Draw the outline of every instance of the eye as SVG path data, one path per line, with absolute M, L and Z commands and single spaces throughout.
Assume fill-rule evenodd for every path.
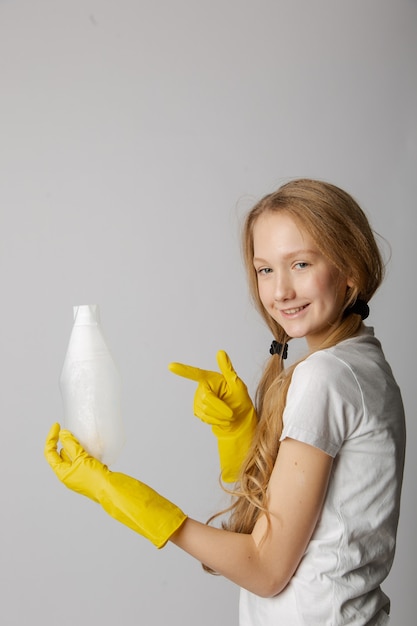
M 306 262 L 299 262 L 295 263 L 294 267 L 298 269 L 305 269 L 310 266 L 310 263 Z
M 266 275 L 272 273 L 272 269 L 268 267 L 262 267 L 260 268 L 255 268 L 258 275 Z

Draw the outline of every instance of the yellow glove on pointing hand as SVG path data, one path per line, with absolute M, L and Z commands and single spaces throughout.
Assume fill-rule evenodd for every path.
M 173 373 L 198 382 L 198 386 L 194 398 L 194 414 L 204 422 L 211 425 L 218 442 L 219 456 L 223 482 L 233 482 L 238 478 L 241 467 L 250 447 L 257 424 L 257 415 L 246 386 L 237 375 L 227 354 L 223 351 L 218 351 L 217 360 L 221 373 L 201 369 L 179 363 L 169 363 L 169 368 Z
M 180 509 L 143 483 L 125 474 L 112 472 L 99 461 L 88 454 L 69 431 L 60 429 L 59 424 L 53 424 L 47 438 L 45 448 L 45 457 L 61 482 L 71 489 L 99 503 L 109 515 L 148 539 L 158 548 L 163 547 L 172 535 L 183 523 L 187 517 Z M 58 452 L 58 439 L 62 445 L 62 450 Z

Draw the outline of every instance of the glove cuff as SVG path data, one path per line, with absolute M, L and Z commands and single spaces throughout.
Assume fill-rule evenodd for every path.
M 151 488 L 137 480 L 120 473 L 110 473 L 107 488 L 100 498 L 100 504 L 107 513 L 136 532 L 140 534 L 152 542 L 158 549 L 163 547 L 174 533 L 183 524 L 187 517 L 178 507 L 160 495 Z
M 222 480 L 227 483 L 235 482 L 238 479 L 242 465 L 252 444 L 254 434 L 257 427 L 258 420 L 255 409 L 252 408 L 241 425 L 239 429 L 233 432 L 224 430 L 219 427 L 212 427 L 213 432 L 217 438 Z

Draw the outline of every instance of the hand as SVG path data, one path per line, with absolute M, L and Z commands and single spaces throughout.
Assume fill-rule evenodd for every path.
M 109 472 L 108 468 L 95 458 L 89 455 L 71 433 L 67 430 L 60 430 L 60 425 L 56 423 L 51 428 L 46 441 L 45 450 L 45 455 L 46 459 L 61 482 L 70 489 L 88 497 L 96 502 L 100 502 L 100 494 L 104 488 Z M 62 444 L 61 452 L 58 452 L 58 441 Z
M 173 373 L 195 381 L 199 383 L 194 397 L 194 414 L 204 422 L 213 426 L 218 426 L 224 429 L 235 429 L 239 427 L 240 423 L 246 419 L 248 413 L 254 409 L 245 384 L 237 375 L 227 354 L 221 350 L 217 354 L 217 361 L 222 374 L 179 363 L 170 363 L 169 368 Z
M 178 363 L 170 363 L 169 368 L 173 373 L 198 382 L 198 386 L 194 398 L 194 414 L 204 422 L 212 426 L 213 433 L 217 436 L 222 475 L 222 479 L 226 482 L 232 482 L 237 479 L 243 462 L 250 447 L 257 424 L 256 412 L 246 386 L 236 373 L 228 356 L 225 351 L 218 351 L 217 360 L 221 373 L 201 369 Z
M 54 424 L 48 435 L 44 450 L 46 459 L 61 482 L 72 490 L 88 497 L 101 505 L 107 513 L 154 543 L 158 548 L 163 547 L 172 535 L 183 523 L 187 517 L 180 509 L 143 483 L 124 474 L 112 472 L 98 460 L 90 456 L 68 430 L 60 430 L 60 424 Z M 62 445 L 62 449 L 58 453 L 58 440 Z

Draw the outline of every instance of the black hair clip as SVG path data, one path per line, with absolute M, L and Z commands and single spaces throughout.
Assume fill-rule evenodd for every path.
M 351 313 L 352 313 L 360 315 L 362 320 L 366 319 L 369 315 L 369 307 L 367 303 L 363 300 L 359 298 L 358 298 L 353 305 L 347 308 L 345 314 L 347 315 Z
M 271 355 L 275 354 L 279 355 L 283 358 L 281 359 L 286 359 L 288 355 L 288 343 L 283 344 L 273 340 L 269 351 Z

